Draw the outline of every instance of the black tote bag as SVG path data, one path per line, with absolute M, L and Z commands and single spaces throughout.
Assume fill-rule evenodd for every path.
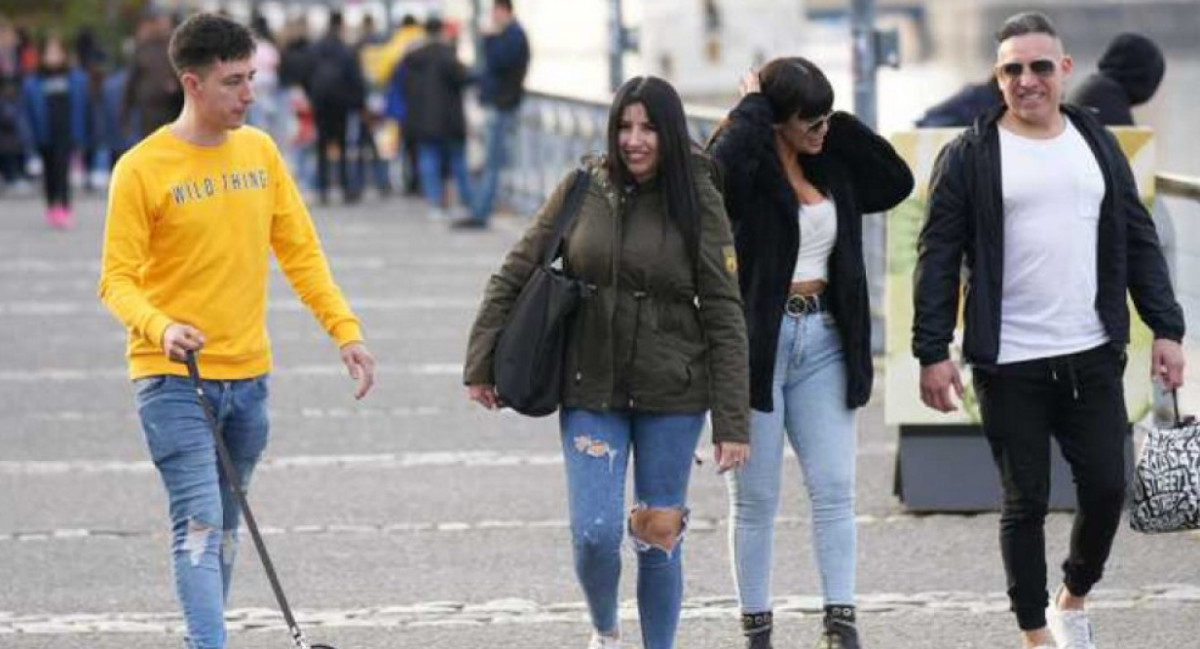
M 496 343 L 493 359 L 495 387 L 500 403 L 524 415 L 539 417 L 556 412 L 560 402 L 564 352 L 571 321 L 586 290 L 584 283 L 551 266 L 561 249 L 564 234 L 578 211 L 589 182 L 589 175 L 584 170 L 577 170 L 570 190 L 556 219 L 554 233 L 541 262 L 534 270 L 522 289 L 510 312 Z

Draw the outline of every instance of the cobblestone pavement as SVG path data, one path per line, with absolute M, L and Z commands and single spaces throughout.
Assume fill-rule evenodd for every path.
M 377 391 L 357 404 L 334 349 L 279 276 L 273 279 L 269 316 L 277 366 L 272 379 L 272 443 L 255 479 L 252 499 L 285 586 L 311 639 L 352 647 L 583 647 L 587 620 L 572 573 L 556 421 L 484 412 L 465 401 L 459 377 L 465 334 L 487 277 L 522 227 L 518 218 L 504 218 L 488 232 L 451 233 L 415 202 L 395 200 L 316 209 L 315 217 L 338 280 L 363 319 L 380 367 Z M 104 204 L 100 197 L 82 197 L 75 230 L 49 231 L 34 200 L 0 200 L 0 649 L 179 647 L 181 625 L 169 576 L 164 497 L 146 453 L 124 376 L 123 333 L 94 297 Z M 911 515 L 891 495 L 896 432 L 884 426 L 878 397 L 860 416 L 858 509 L 862 627 L 868 648 L 946 647 L 991 649 L 1018 646 L 1005 597 L 994 513 L 966 516 Z M 1200 535 L 1141 536 L 1122 530 L 1107 574 L 1093 600 L 1097 641 L 1102 648 L 1200 647 Z M 686 546 L 686 601 L 678 646 L 702 649 L 740 646 L 727 559 L 724 485 L 708 461 L 695 469 L 690 497 L 693 516 Z M 812 563 L 808 511 L 795 462 L 788 462 L 776 544 L 777 647 L 811 646 L 819 623 L 819 580 Z M 229 614 L 232 647 L 252 649 L 291 646 L 250 543 L 244 544 Z M 631 648 L 637 643 L 632 556 L 627 552 L 621 616 Z M 1047 524 L 1052 567 L 1064 552 L 1071 519 L 1054 513 Z

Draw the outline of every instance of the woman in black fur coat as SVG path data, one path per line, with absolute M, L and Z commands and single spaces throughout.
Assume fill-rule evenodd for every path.
M 732 221 L 750 348 L 751 388 L 751 456 L 746 465 L 730 473 L 731 553 L 745 631 L 750 649 L 771 647 L 770 581 L 774 518 L 779 504 L 781 467 L 785 436 L 799 458 L 811 503 L 815 554 L 824 592 L 825 616 L 819 648 L 858 649 L 854 597 L 856 540 L 854 501 L 856 444 L 855 411 L 870 398 L 872 378 L 870 314 L 862 241 L 862 216 L 891 208 L 909 195 L 914 183 L 909 169 L 889 144 L 850 114 L 832 111 L 833 90 L 820 68 L 804 58 L 776 59 L 742 79 L 742 98 L 712 140 L 710 150 L 723 169 L 726 211 Z

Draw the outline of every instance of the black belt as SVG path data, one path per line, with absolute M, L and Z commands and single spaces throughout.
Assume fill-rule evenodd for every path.
M 810 295 L 805 295 L 794 293 L 789 295 L 785 303 L 785 313 L 791 316 L 798 317 L 807 314 L 822 312 L 827 311 L 827 304 L 822 294 Z

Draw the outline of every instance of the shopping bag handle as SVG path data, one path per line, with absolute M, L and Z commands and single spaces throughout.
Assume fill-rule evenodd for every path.
M 1181 417 L 1180 413 L 1177 389 L 1172 389 L 1171 394 L 1174 420 L 1173 424 L 1173 428 L 1181 428 L 1192 425 L 1196 422 L 1196 416 L 1190 415 Z

